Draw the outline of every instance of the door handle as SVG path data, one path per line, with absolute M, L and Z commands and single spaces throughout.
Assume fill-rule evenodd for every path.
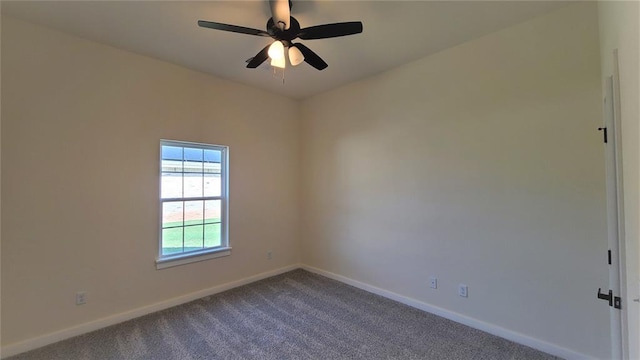
M 608 301 L 610 307 L 613 307 L 617 309 L 621 309 L 621 298 L 613 295 L 613 291 L 609 289 L 608 293 L 603 293 L 601 292 L 601 288 L 599 288 L 598 291 L 597 295 L 598 299 L 600 299 Z
M 609 302 L 609 306 L 613 306 L 613 294 L 612 290 L 609 290 L 608 295 L 607 293 L 603 293 L 601 292 L 601 288 L 599 288 L 598 291 L 597 295 L 598 299 L 600 299 L 605 300 Z

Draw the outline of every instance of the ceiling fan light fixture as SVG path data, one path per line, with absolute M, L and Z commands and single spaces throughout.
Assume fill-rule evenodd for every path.
M 271 59 L 271 66 L 284 69 L 285 67 L 285 57 L 278 59 Z
M 273 60 L 280 60 L 280 59 L 284 60 L 285 56 L 283 43 L 280 41 L 274 41 L 269 48 L 268 52 L 268 56 Z
M 290 62 L 292 66 L 296 66 L 303 62 L 304 60 L 304 56 L 300 50 L 295 46 L 290 46 L 288 51 L 289 59 Z

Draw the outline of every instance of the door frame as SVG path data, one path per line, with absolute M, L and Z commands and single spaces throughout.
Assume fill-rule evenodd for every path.
M 604 79 L 605 90 L 604 95 L 604 128 L 606 141 L 605 146 L 607 210 L 608 244 L 609 248 L 612 253 L 612 262 L 609 268 L 609 286 L 615 296 L 619 296 L 623 300 L 621 309 L 610 307 L 611 347 L 612 359 L 629 359 L 628 305 L 626 263 L 623 180 L 622 143 L 620 109 L 620 90 L 618 60 L 618 52 L 613 50 L 613 73 Z

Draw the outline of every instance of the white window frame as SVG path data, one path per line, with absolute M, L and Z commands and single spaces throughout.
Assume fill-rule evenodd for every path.
M 159 174 L 159 224 L 158 251 L 156 261 L 156 268 L 161 269 L 227 256 L 231 254 L 231 248 L 229 244 L 228 215 L 228 182 L 229 174 L 228 170 L 229 146 L 161 139 L 159 149 L 160 153 L 159 158 L 160 163 Z M 162 255 L 162 242 L 163 232 L 162 221 L 163 203 L 171 201 L 198 201 L 201 200 L 220 200 L 221 204 L 220 234 L 221 240 L 221 246 L 206 248 L 199 250 L 167 255 Z M 186 197 L 170 198 L 162 199 L 162 146 L 170 146 L 195 149 L 215 150 L 221 152 L 221 192 L 220 196 Z

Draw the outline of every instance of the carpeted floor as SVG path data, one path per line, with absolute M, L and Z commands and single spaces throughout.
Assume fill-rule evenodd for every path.
M 11 360 L 46 360 L 169 359 L 189 360 L 203 359 L 454 359 L 557 359 L 552 356 L 500 338 L 303 270 L 296 270 L 284 274 L 208 297 L 15 356 Z

